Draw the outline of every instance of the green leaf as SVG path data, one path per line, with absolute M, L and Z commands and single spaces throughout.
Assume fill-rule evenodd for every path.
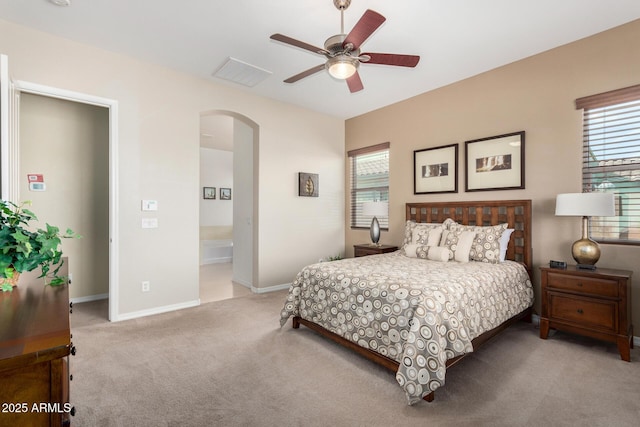
M 49 286 L 55 287 L 60 286 L 66 283 L 66 277 L 54 276 L 48 283 Z

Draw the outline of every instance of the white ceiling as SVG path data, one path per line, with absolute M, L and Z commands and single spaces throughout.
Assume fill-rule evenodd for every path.
M 270 35 L 278 32 L 321 48 L 326 38 L 340 32 L 340 13 L 330 0 L 172 0 L 73 0 L 70 7 L 55 6 L 48 0 L 0 0 L 0 18 L 70 39 L 129 55 L 199 76 L 205 79 L 342 118 L 347 119 L 549 49 L 640 18 L 640 0 L 354 0 L 345 13 L 345 32 L 349 31 L 368 7 L 380 13 L 388 19 L 363 45 L 364 52 L 420 54 L 421 60 L 415 69 L 365 64 L 359 69 L 365 90 L 350 94 L 345 83 L 334 80 L 323 71 L 293 84 L 284 84 L 282 80 L 323 62 L 324 57 L 268 39 Z M 272 72 L 270 77 L 251 88 L 216 78 L 212 75 L 230 56 Z

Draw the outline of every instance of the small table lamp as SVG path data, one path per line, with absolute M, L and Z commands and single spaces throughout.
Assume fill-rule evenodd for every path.
M 595 265 L 599 258 L 601 253 L 598 243 L 589 238 L 589 225 L 588 218 L 592 216 L 615 216 L 614 194 L 610 193 L 592 192 L 594 193 L 569 193 L 557 194 L 555 216 L 582 216 L 582 238 L 573 243 L 572 248 L 572 254 L 577 263 L 579 268 L 595 269 Z
M 388 202 L 376 201 L 372 202 L 363 202 L 363 215 L 368 216 L 373 216 L 370 228 L 370 235 L 373 245 L 379 246 L 380 230 L 380 226 L 377 217 L 388 217 Z

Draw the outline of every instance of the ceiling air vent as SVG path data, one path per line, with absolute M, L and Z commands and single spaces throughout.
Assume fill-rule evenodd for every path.
M 265 79 L 273 73 L 263 69 L 244 62 L 231 57 L 229 57 L 227 61 L 214 73 L 214 76 L 223 79 L 249 87 L 253 87 Z

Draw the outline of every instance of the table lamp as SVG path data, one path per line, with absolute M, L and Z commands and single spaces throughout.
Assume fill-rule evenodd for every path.
M 596 216 L 615 216 L 614 193 L 591 192 L 593 193 L 572 193 L 558 194 L 556 200 L 556 205 L 555 216 L 582 216 L 582 238 L 574 242 L 572 246 L 572 253 L 573 257 L 578 264 L 578 268 L 589 269 L 595 269 L 595 265 L 600 257 L 600 249 L 598 243 L 589 238 L 589 217 Z
M 363 202 L 363 215 L 368 216 L 373 216 L 370 228 L 370 235 L 373 245 L 380 246 L 379 242 L 380 236 L 380 228 L 379 223 L 377 217 L 388 217 L 388 202 L 376 201 L 371 202 Z

